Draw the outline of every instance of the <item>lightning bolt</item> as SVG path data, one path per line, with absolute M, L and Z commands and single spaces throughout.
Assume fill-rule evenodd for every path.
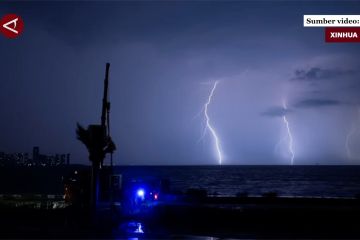
M 290 125 L 289 127 L 289 122 L 286 116 L 286 114 L 284 114 L 283 117 L 283 121 L 286 127 L 289 142 L 288 143 L 288 150 L 290 154 L 291 158 L 291 165 L 295 164 L 294 163 L 295 153 L 294 154 L 293 143 L 293 138 L 291 132 Z M 285 101 L 283 101 L 283 106 L 284 110 L 287 110 L 287 106 Z
M 359 127 L 354 124 L 352 124 L 352 126 L 349 132 L 346 137 L 346 142 L 345 144 L 347 157 L 349 160 L 354 159 L 354 156 L 352 154 L 350 144 L 353 137 L 358 131 L 359 129 Z M 358 110 L 358 119 L 360 119 L 360 107 Z
M 207 126 L 207 122 L 205 117 L 203 121 L 201 124 L 202 130 L 203 128 L 202 133 L 200 137 L 197 142 L 199 143 L 199 142 L 203 141 L 204 138 L 207 132 L 208 127 Z M 201 111 L 201 112 L 205 112 L 205 106 L 204 106 Z
M 352 125 L 352 127 L 346 137 L 346 149 L 347 157 L 349 160 L 353 158 L 351 151 L 350 144 L 351 140 L 353 136 L 357 131 L 357 127 L 356 129 L 355 125 Z
M 214 140 L 216 152 L 217 152 L 217 156 L 219 164 L 220 165 L 221 165 L 223 160 L 223 156 L 220 144 L 220 141 L 214 128 L 211 124 L 210 122 L 210 118 L 208 114 L 208 108 L 211 103 L 213 96 L 219 82 L 220 81 L 216 81 L 214 84 L 207 101 L 204 106 L 203 109 L 204 114 L 205 118 L 205 126 L 204 131 L 201 138 L 203 138 L 205 135 L 207 130 L 209 130 Z

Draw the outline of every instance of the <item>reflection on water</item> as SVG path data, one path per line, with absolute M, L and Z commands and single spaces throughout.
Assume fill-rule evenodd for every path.
M 127 222 L 120 224 L 120 230 L 121 232 L 126 234 L 127 235 L 127 239 L 139 239 L 136 237 L 139 237 L 145 233 L 144 230 L 143 224 L 139 222 L 132 221 L 128 221 L 130 222 Z

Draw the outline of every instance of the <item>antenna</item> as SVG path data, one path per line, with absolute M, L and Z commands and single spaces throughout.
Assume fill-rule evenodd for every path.
M 110 103 L 108 101 L 108 89 L 109 81 L 108 76 L 109 78 L 109 73 L 110 63 L 106 63 L 105 77 L 104 82 L 104 90 L 103 95 L 102 110 L 101 121 L 101 125 L 105 130 L 106 132 L 106 119 L 108 116 L 107 112 L 109 111 L 108 108 L 110 107 Z M 107 136 L 109 135 L 107 134 L 106 134 Z

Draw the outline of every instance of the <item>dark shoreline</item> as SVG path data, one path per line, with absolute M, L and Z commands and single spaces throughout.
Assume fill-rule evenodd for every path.
M 144 235 L 131 235 L 145 238 L 156 239 L 183 238 L 183 236 L 209 236 L 221 238 L 334 238 L 342 239 L 360 238 L 360 229 L 358 225 L 360 213 L 360 199 L 336 199 L 292 198 L 269 198 L 265 197 L 259 198 L 216 198 L 192 199 L 180 204 L 159 204 L 142 213 L 129 216 L 121 215 L 121 211 L 108 208 L 101 210 L 96 226 L 91 223 L 89 212 L 69 207 L 65 209 L 49 210 L 17 208 L 0 209 L 0 238 L 103 238 L 120 239 L 129 237 L 128 233 L 122 231 L 119 227 L 123 222 L 134 221 L 141 222 L 144 226 Z

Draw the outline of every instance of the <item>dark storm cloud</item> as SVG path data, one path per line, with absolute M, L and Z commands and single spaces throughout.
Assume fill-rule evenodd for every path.
M 359 72 L 355 70 L 330 69 L 328 69 L 317 67 L 313 67 L 307 70 L 303 69 L 299 69 L 295 70 L 294 77 L 292 80 L 308 81 L 312 81 L 325 80 L 341 77 L 354 75 Z
M 74 163 L 88 163 L 88 154 L 85 147 L 75 139 L 76 121 L 85 124 L 98 123 L 101 106 L 103 73 L 105 61 L 111 63 L 110 77 L 112 136 L 118 147 L 113 159 L 121 164 L 208 164 L 216 163 L 211 135 L 206 134 L 203 147 L 195 144 L 203 127 L 201 119 L 192 122 L 193 115 L 202 107 L 208 96 L 211 86 L 200 86 L 199 83 L 224 78 L 209 109 L 209 113 L 219 135 L 226 157 L 225 164 L 259 164 L 284 163 L 273 152 L 274 140 L 278 140 L 278 118 L 289 113 L 299 149 L 309 142 L 305 131 L 297 130 L 298 117 L 308 118 L 307 113 L 292 114 L 298 109 L 284 110 L 278 101 L 286 95 L 291 103 L 294 97 L 299 97 L 298 108 L 329 106 L 340 104 L 325 99 L 338 99 L 342 102 L 360 102 L 357 87 L 349 88 L 350 84 L 356 86 L 359 75 L 342 69 L 359 69 L 349 64 L 356 64 L 360 53 L 360 48 L 354 44 L 327 45 L 323 43 L 323 30 L 312 31 L 302 26 L 303 13 L 316 14 L 357 13 L 360 9 L 360 5 L 354 2 L 294 3 L 276 1 L 170 1 L 96 1 L 92 2 L 68 1 L 8 1 L 0 6 L 0 13 L 14 12 L 22 16 L 25 22 L 25 32 L 19 39 L 11 40 L 0 37 L 0 68 L 2 75 L 0 83 L 0 107 L 3 113 L 0 123 L 0 152 L 29 151 L 35 143 L 45 152 L 70 152 Z M 307 83 L 321 80 L 312 95 L 306 95 Z M 343 147 L 343 135 L 332 133 L 331 137 Z M 298 150 L 297 157 L 311 156 L 307 149 L 302 152 Z M 316 114 L 314 121 L 323 123 L 324 115 Z M 333 148 L 319 149 L 317 140 L 314 144 L 319 154 Z M 340 59 L 339 54 L 350 55 L 354 60 Z M 316 137 L 329 132 L 321 130 L 316 132 Z M 314 58 L 319 64 L 306 65 Z M 310 67 L 298 67 L 294 74 L 293 64 Z M 298 79 L 290 83 L 289 78 Z M 337 80 L 324 81 L 328 78 Z
M 337 106 L 342 104 L 340 101 L 332 99 L 306 99 L 300 101 L 295 104 L 294 105 L 295 108 L 315 108 L 324 107 Z
M 22 16 L 27 24 L 30 32 L 36 25 L 52 36 L 63 41 L 69 45 L 76 47 L 83 47 L 93 43 L 100 44 L 118 42 L 121 32 L 114 29 L 123 29 L 127 22 L 120 22 L 124 18 L 125 20 L 128 14 L 126 12 L 116 13 L 116 2 L 105 4 L 98 1 L 85 3 L 81 2 L 48 2 L 44 1 L 34 2 L 21 2 L 15 5 L 12 3 L 8 3 L 8 7 Z M 107 14 L 102 13 L 107 12 Z
M 292 112 L 292 110 L 286 109 L 285 109 L 282 107 L 272 107 L 267 110 L 261 113 L 262 116 L 271 117 L 282 117 Z

